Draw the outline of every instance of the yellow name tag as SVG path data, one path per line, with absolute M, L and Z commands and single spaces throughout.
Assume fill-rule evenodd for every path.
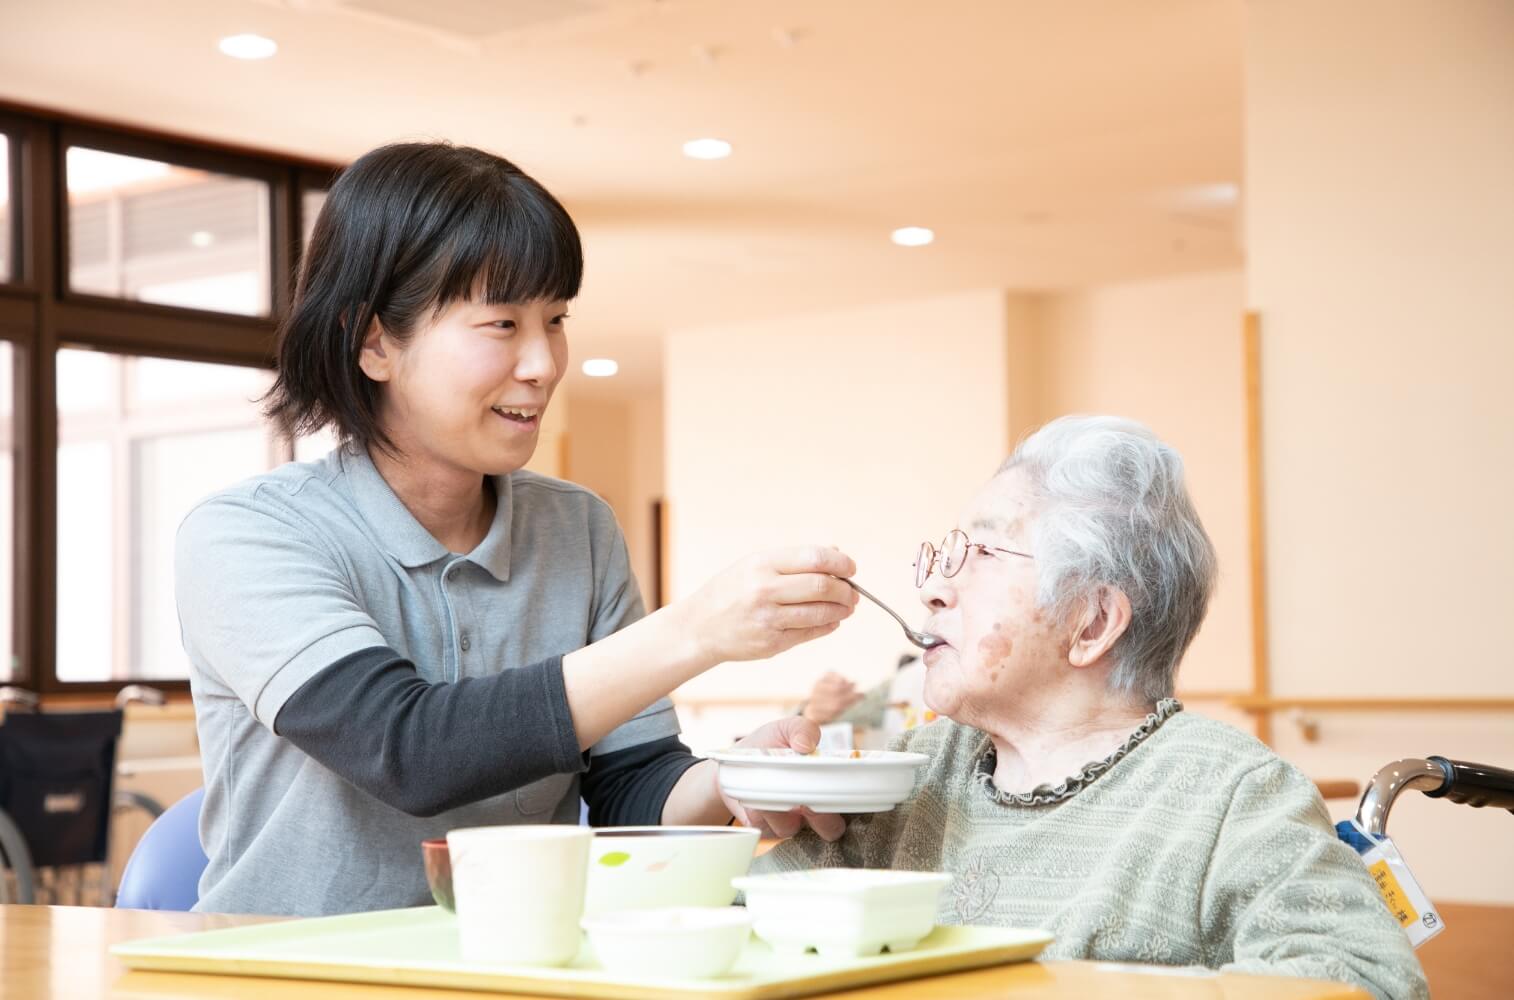
M 1372 845 L 1360 855 L 1388 910 L 1416 948 L 1443 931 L 1444 923 L 1389 837 L 1383 836 L 1369 839 L 1358 823 L 1350 822 Z
M 1369 871 L 1377 885 L 1384 901 L 1401 926 L 1406 928 L 1418 922 L 1420 918 L 1413 905 L 1390 868 L 1388 861 L 1384 858 L 1369 866 Z

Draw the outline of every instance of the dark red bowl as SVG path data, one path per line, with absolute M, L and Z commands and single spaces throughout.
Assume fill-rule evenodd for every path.
M 444 838 L 424 840 L 421 845 L 426 876 L 433 898 L 438 905 L 450 912 L 455 912 L 450 855 L 447 842 Z

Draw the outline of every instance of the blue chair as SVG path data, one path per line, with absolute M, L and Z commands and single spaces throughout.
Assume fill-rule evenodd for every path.
M 208 862 L 199 840 L 198 822 L 205 788 L 199 788 L 167 809 L 144 833 L 128 861 L 122 876 L 115 905 L 119 908 L 176 911 L 189 911 L 198 902 L 198 882 Z M 588 805 L 581 801 L 580 824 L 587 824 Z
M 115 905 L 121 908 L 178 911 L 189 911 L 198 900 L 198 883 L 208 861 L 199 841 L 199 817 L 205 789 L 199 788 L 170 807 L 149 826 L 134 850 L 123 873 Z

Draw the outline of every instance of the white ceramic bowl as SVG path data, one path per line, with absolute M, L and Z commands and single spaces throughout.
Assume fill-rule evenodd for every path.
M 827 957 L 853 957 L 876 954 L 884 947 L 895 953 L 913 948 L 933 929 L 940 893 L 951 880 L 950 874 L 868 869 L 832 868 L 737 878 L 733 885 L 745 893 L 745 905 L 753 917 L 755 933 L 779 952 L 800 952 L 812 948 Z
M 625 911 L 584 918 L 582 924 L 600 964 L 610 971 L 627 976 L 687 979 L 713 978 L 722 975 L 732 967 L 749 937 L 752 918 L 743 908 L 727 906 L 718 908 L 688 907 Z
M 820 813 L 871 813 L 888 811 L 907 798 L 914 784 L 916 770 L 930 758 L 920 753 L 862 750 L 823 750 L 804 755 L 785 749 L 736 748 L 709 755 L 719 762 L 718 780 L 723 793 L 748 807 L 784 812 L 804 805 Z
M 586 916 L 623 910 L 674 907 L 729 907 L 735 896 L 732 880 L 748 872 L 761 834 L 757 829 L 725 826 L 653 827 L 611 827 L 595 829 L 589 853 L 585 911 Z

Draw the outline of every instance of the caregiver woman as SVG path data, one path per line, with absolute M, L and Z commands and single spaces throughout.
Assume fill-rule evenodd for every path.
M 583 258 L 575 224 L 548 191 L 505 160 L 478 150 L 433 143 L 391 145 L 371 152 L 342 172 L 316 222 L 290 314 L 279 334 L 277 380 L 266 402 L 268 414 L 290 435 L 332 427 L 344 444 L 319 462 L 286 465 L 206 499 L 182 523 L 176 545 L 176 592 L 207 782 L 199 832 L 207 857 L 198 910 L 313 915 L 422 904 L 427 898 L 418 844 L 454 828 L 481 824 L 577 822 L 581 795 L 595 824 L 727 823 L 735 807 L 720 798 L 712 764 L 692 756 L 679 740 L 668 692 L 721 661 L 759 659 L 830 632 L 853 610 L 852 561 L 832 548 L 795 548 L 745 559 L 681 602 L 645 616 L 622 536 L 606 503 L 578 486 L 523 471 L 567 361 L 566 306 L 579 292 Z M 819 733 L 798 719 L 763 728 L 752 741 L 810 749 Z M 799 816 L 750 817 L 786 834 L 798 829 Z M 839 817 L 811 817 L 819 833 L 840 836 Z

